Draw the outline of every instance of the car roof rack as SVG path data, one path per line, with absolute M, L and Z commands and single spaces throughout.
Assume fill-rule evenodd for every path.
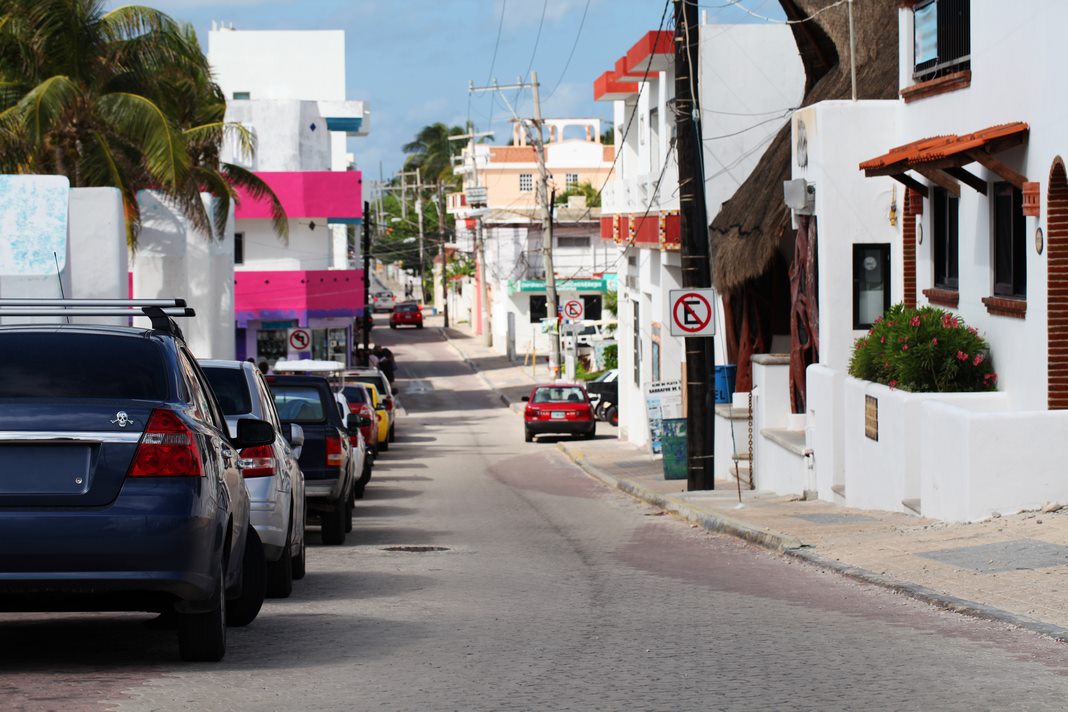
M 0 298 L 0 317 L 147 317 L 151 320 L 152 329 L 173 335 L 184 341 L 184 335 L 173 317 L 192 317 L 196 315 L 195 309 L 188 307 L 185 299 L 96 299 Z

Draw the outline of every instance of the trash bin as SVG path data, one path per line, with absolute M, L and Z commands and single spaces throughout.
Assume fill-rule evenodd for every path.
M 715 399 L 715 403 L 731 403 L 735 388 L 736 376 L 736 365 L 732 364 L 716 365 L 714 371 Z
M 687 418 L 672 418 L 662 420 L 662 461 L 665 480 L 687 479 L 688 471 Z

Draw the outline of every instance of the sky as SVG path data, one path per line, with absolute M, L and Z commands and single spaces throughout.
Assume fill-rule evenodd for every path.
M 367 179 L 378 179 L 380 168 L 387 179 L 402 168 L 404 155 L 401 149 L 422 127 L 439 121 L 462 127 L 469 117 L 478 131 L 495 130 L 495 144 L 509 142 L 511 114 L 503 101 L 489 93 L 468 95 L 468 82 L 484 86 L 494 78 L 507 85 L 533 70 L 539 73 L 543 117 L 590 117 L 611 119 L 611 103 L 593 101 L 593 82 L 648 31 L 658 29 L 665 6 L 664 0 L 137 0 L 194 25 L 207 52 L 207 34 L 213 20 L 234 25 L 238 30 L 341 29 L 346 33 L 346 80 L 349 99 L 367 101 L 372 115 L 370 135 L 350 140 L 349 148 Z M 701 0 L 712 22 L 762 22 L 737 6 L 778 19 L 783 16 L 776 0 Z M 531 106 L 529 90 L 507 95 L 520 115 L 529 115 Z M 128 3 L 109 0 L 107 8 Z

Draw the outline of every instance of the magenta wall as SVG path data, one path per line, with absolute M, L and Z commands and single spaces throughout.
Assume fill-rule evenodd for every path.
M 279 198 L 289 218 L 325 218 L 351 222 L 362 219 L 362 175 L 360 171 L 328 172 L 257 172 L 256 175 L 267 183 Z M 240 201 L 236 208 L 236 219 L 271 218 L 270 202 L 263 200 L 255 200 L 240 186 L 237 190 Z
M 279 320 L 296 319 L 303 325 L 310 318 L 343 317 L 355 317 L 363 314 L 363 270 L 293 270 L 289 271 L 235 271 L 235 316 L 239 327 L 245 326 L 249 320 Z

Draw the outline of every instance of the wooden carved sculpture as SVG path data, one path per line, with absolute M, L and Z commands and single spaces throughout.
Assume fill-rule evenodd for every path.
M 799 226 L 795 241 L 794 259 L 790 271 L 791 303 L 790 326 L 791 333 L 790 380 L 791 412 L 803 414 L 806 410 L 806 368 L 818 360 L 818 325 L 817 238 L 816 218 L 812 216 L 798 216 Z

